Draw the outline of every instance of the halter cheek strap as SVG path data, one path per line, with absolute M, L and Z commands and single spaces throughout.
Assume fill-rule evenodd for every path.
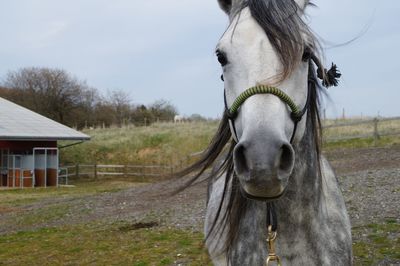
M 224 89 L 224 100 L 225 110 L 225 114 L 228 119 L 228 121 L 231 133 L 233 140 L 237 143 L 239 142 L 234 121 L 237 115 L 238 114 L 234 115 L 232 114 L 228 107 L 226 96 L 226 92 Z

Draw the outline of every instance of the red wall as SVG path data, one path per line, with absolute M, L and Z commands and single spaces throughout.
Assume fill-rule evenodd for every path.
M 56 148 L 57 146 L 57 141 L 6 141 L 0 140 L 0 149 L 9 149 L 11 153 L 12 152 L 19 152 L 32 151 L 33 148 L 39 147 L 52 148 Z

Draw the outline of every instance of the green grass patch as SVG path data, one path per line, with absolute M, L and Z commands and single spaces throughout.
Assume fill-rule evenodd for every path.
M 176 263 L 181 263 L 185 265 L 212 265 L 203 246 L 203 237 L 202 233 L 185 230 L 162 228 L 149 228 L 126 230 L 120 228 L 136 228 L 124 223 L 111 225 L 95 224 L 54 228 L 45 228 L 33 231 L 23 231 L 12 234 L 0 236 L 0 262 L 6 265 L 72 264 L 87 265 L 170 265 Z M 353 234 L 367 236 L 353 243 L 353 251 L 356 265 L 373 265 L 385 259 L 389 261 L 400 261 L 400 241 L 398 237 L 400 232 L 400 224 L 390 221 L 384 224 L 372 224 L 365 226 L 353 228 Z
M 355 265 L 373 265 L 385 259 L 389 261 L 400 261 L 400 225 L 395 219 L 389 219 L 385 224 L 371 224 L 353 228 L 353 236 L 358 239 L 353 244 L 353 253 L 355 261 Z
M 131 187 L 139 186 L 143 184 L 132 181 L 128 179 L 122 180 L 115 179 L 113 180 L 109 180 L 91 181 L 87 180 L 83 181 L 72 181 L 73 187 L 63 187 L 55 188 L 57 187 L 41 188 L 30 188 L 10 190 L 0 190 L 0 214 L 3 209 L 22 206 L 46 199 L 57 198 L 61 198 L 65 199 L 72 198 L 81 197 L 98 194 L 116 192 L 123 189 Z
M 196 232 L 162 228 L 155 228 L 126 231 L 119 230 L 120 225 L 106 225 L 91 224 L 91 225 L 41 229 L 36 231 L 20 232 L 0 237 L 0 264 L 11 265 L 25 265 L 29 264 L 38 265 L 58 265 L 62 264 L 85 265 L 170 265 L 176 262 L 188 265 L 211 265 L 207 254 L 203 247 L 203 234 Z
M 43 224 L 48 223 L 66 218 L 70 207 L 66 204 L 58 204 L 56 205 L 43 207 L 39 209 L 35 209 L 34 211 L 26 212 L 22 213 L 16 217 L 15 217 L 14 223 L 20 227 L 39 225 Z

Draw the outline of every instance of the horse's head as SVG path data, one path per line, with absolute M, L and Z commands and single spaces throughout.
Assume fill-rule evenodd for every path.
M 230 16 L 230 25 L 218 43 L 216 52 L 218 59 L 222 66 L 225 89 L 226 105 L 229 110 L 236 100 L 249 88 L 259 85 L 271 86 L 279 92 L 274 95 L 270 92 L 253 95 L 244 99 L 231 119 L 233 125 L 232 132 L 237 142 L 233 152 L 234 168 L 239 179 L 242 190 L 247 196 L 259 199 L 273 199 L 281 196 L 284 192 L 294 167 L 295 155 L 293 144 L 300 141 L 305 131 L 305 116 L 302 120 L 294 118 L 293 111 L 289 106 L 286 97 L 301 109 L 306 106 L 308 94 L 308 61 L 302 59 L 306 47 L 315 45 L 309 42 L 311 34 L 301 19 L 304 9 L 308 2 L 303 0 L 250 0 L 246 1 L 232 0 L 219 0 L 220 7 Z

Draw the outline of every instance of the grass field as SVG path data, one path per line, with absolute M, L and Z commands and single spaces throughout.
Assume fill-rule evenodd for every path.
M 155 124 L 148 127 L 136 127 L 116 128 L 85 130 L 84 132 L 92 137 L 91 141 L 61 150 L 61 160 L 64 164 L 87 163 L 119 164 L 160 165 L 177 165 L 190 160 L 190 155 L 197 152 L 201 151 L 206 147 L 217 127 L 217 122 L 191 123 L 181 124 L 165 123 Z
M 352 138 L 356 138 L 360 136 L 368 136 L 367 138 L 363 137 L 358 139 L 366 139 L 373 140 L 375 129 L 375 125 L 372 119 L 365 120 L 357 119 L 349 119 L 345 120 L 327 120 L 323 122 L 324 126 L 327 126 L 323 133 L 324 138 L 328 143 L 334 140 L 340 140 L 339 143 L 346 139 Z M 377 134 L 384 137 L 388 135 L 395 136 L 400 136 L 400 118 L 395 120 L 377 120 Z M 328 127 L 330 126 L 336 126 L 334 127 Z
M 69 164 L 83 163 L 118 164 L 161 165 L 184 166 L 196 159 L 190 155 L 204 150 L 211 139 L 217 128 L 219 122 L 199 122 L 197 123 L 185 123 L 181 124 L 165 123 L 154 124 L 148 127 L 133 127 L 84 130 L 84 132 L 92 137 L 91 141 L 61 150 L 61 161 L 64 165 Z M 376 141 L 371 137 L 359 139 L 342 140 L 333 142 L 329 141 L 324 144 L 325 149 L 332 149 L 344 147 L 348 148 L 392 145 L 400 143 L 400 133 L 399 135 L 383 137 Z M 322 134 L 328 138 L 334 136 L 351 136 L 364 133 L 369 134 L 371 130 L 371 124 L 326 129 Z M 384 122 L 379 126 L 384 132 L 393 131 L 400 132 L 400 120 Z M 326 120 L 325 124 L 329 125 L 335 122 Z M 334 123 L 345 123 L 346 121 L 341 120 Z M 355 122 L 353 119 L 347 122 Z

